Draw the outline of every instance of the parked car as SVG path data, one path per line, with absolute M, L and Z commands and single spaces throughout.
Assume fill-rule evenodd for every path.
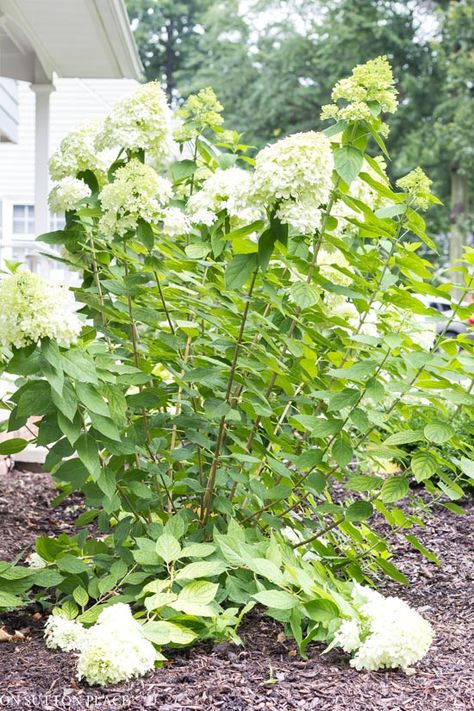
M 461 334 L 467 334 L 470 339 L 474 339 L 474 316 L 464 321 L 456 317 L 452 318 L 453 314 L 451 302 L 449 300 L 438 297 L 420 295 L 416 297 L 428 307 L 433 309 L 443 315 L 443 319 L 436 319 L 436 327 L 437 333 L 444 333 L 445 336 L 454 338 Z M 466 303 L 462 306 L 467 306 L 470 304 Z

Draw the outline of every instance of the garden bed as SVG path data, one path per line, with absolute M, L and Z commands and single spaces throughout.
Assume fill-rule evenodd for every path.
M 10 633 L 18 629 L 26 636 L 23 642 L 0 644 L 0 706 L 10 708 L 137 709 L 151 708 L 166 711 L 185 709 L 239 711 L 300 709 L 378 711 L 467 711 L 474 708 L 474 661 L 472 655 L 474 616 L 472 609 L 474 554 L 471 532 L 474 521 L 474 507 L 471 501 L 466 503 L 466 516 L 458 517 L 439 507 L 428 526 L 419 532 L 420 539 L 440 557 L 444 567 L 438 569 L 400 541 L 398 548 L 398 565 L 414 584 L 405 590 L 388 583 L 381 591 L 388 593 L 396 591 L 433 623 L 437 634 L 434 646 L 412 677 L 396 672 L 359 673 L 349 668 L 346 657 L 336 651 L 320 658 L 321 647 L 311 646 L 308 661 L 302 661 L 295 652 L 294 644 L 282 637 L 279 625 L 254 612 L 245 619 L 241 629 L 244 647 L 240 648 L 226 643 L 215 646 L 202 644 L 190 650 L 172 653 L 166 667 L 136 681 L 103 690 L 92 689 L 74 681 L 74 656 L 47 650 L 42 641 L 43 619 L 35 609 L 0 616 L 0 621 Z M 37 535 L 72 531 L 74 518 L 81 506 L 80 498 L 69 499 L 56 509 L 48 507 L 54 491 L 48 474 L 16 471 L 0 476 L 0 558 L 10 558 L 31 545 Z

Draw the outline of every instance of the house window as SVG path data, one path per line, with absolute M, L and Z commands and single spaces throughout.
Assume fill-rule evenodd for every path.
M 63 215 L 51 214 L 50 212 L 49 221 L 49 226 L 51 231 L 63 230 L 65 226 L 65 219 Z
M 13 205 L 13 234 L 18 235 L 25 235 L 34 234 L 35 228 L 34 209 L 34 205 Z

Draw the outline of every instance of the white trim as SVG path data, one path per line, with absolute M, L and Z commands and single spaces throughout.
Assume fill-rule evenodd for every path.
M 31 88 L 35 94 L 35 219 L 35 230 L 37 235 L 47 232 L 49 228 L 49 217 L 48 202 L 49 182 L 48 167 L 49 155 L 50 95 L 55 89 L 54 84 L 32 84 Z

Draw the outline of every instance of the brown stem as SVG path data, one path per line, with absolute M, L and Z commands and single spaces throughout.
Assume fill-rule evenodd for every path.
M 205 526 L 210 514 L 217 471 L 220 459 L 221 450 L 225 439 L 226 429 L 226 416 L 221 416 L 214 454 L 212 462 L 207 485 L 203 500 L 202 521 L 203 526 Z M 237 339 L 234 350 L 234 354 L 228 379 L 224 401 L 229 405 L 239 355 L 242 344 L 244 332 L 249 311 L 251 299 L 253 292 L 257 276 L 257 269 L 253 274 L 243 314 Z

